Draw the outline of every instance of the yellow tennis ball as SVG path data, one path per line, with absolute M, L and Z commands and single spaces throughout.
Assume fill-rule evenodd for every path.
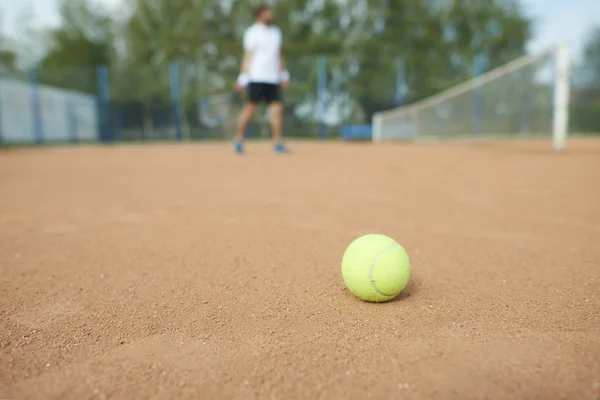
M 393 239 L 381 234 L 368 234 L 355 239 L 347 248 L 342 259 L 341 270 L 344 282 L 350 291 L 362 300 L 373 302 L 385 302 L 393 299 L 406 287 L 410 274 L 410 260 L 404 248 Z

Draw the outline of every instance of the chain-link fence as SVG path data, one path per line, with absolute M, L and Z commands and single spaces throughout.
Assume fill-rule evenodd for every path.
M 233 88 L 239 66 L 234 63 L 220 63 L 218 68 L 201 62 L 188 61 L 138 68 L 122 66 L 89 68 L 41 69 L 26 71 L 0 72 L 0 137 L 3 143 L 66 141 L 212 140 L 230 139 L 235 131 L 236 117 L 244 103 L 244 94 L 237 94 Z M 347 54 L 341 57 L 310 55 L 286 60 L 293 84 L 283 96 L 285 114 L 284 135 L 288 137 L 321 138 L 336 138 L 345 125 L 369 127 L 373 113 L 427 97 L 432 91 L 446 88 L 472 77 L 473 69 L 468 66 L 450 76 L 424 76 L 417 65 L 404 65 L 402 56 L 384 55 L 371 56 Z M 570 131 L 600 133 L 600 87 L 581 86 L 573 83 L 571 94 Z M 268 110 L 261 108 L 249 128 L 248 137 L 269 137 Z M 510 102 L 508 87 L 501 87 L 502 94 Z M 549 93 L 544 95 L 544 101 L 552 101 Z M 500 113 L 492 118 L 502 118 Z

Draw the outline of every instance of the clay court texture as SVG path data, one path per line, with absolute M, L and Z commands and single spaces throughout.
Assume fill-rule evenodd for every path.
M 293 155 L 276 156 L 267 143 L 248 143 L 248 155 L 236 158 L 226 144 L 177 144 L 16 149 L 0 151 L 0 398 L 36 399 L 599 399 L 600 391 L 600 140 L 572 139 L 563 153 L 552 152 L 550 141 L 514 141 L 480 144 L 455 143 L 371 144 L 292 142 Z M 385 233 L 403 245 L 412 259 L 412 275 L 407 289 L 392 303 L 364 303 L 350 294 L 343 283 L 339 266 L 345 248 L 354 238 L 367 233 Z

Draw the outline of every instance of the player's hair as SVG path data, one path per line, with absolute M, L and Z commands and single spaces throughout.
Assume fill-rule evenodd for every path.
M 264 12 L 271 9 L 271 6 L 270 6 L 266 4 L 259 4 L 254 10 L 254 14 L 255 18 L 259 18 L 263 13 Z

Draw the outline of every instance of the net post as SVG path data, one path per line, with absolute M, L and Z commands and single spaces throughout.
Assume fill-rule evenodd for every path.
M 479 78 L 484 72 L 484 65 L 485 59 L 483 53 L 478 53 L 474 60 L 473 70 L 475 81 L 474 94 L 473 127 L 473 134 L 479 136 L 482 132 L 482 106 L 483 98 L 482 83 Z
M 406 83 L 406 78 L 404 58 L 400 55 L 396 60 L 396 84 L 395 97 L 396 107 L 401 107 L 404 103 L 404 98 Z
M 172 62 L 169 66 L 170 85 L 172 113 L 172 116 L 175 127 L 176 132 L 176 140 L 181 140 L 182 138 L 181 113 L 180 108 L 181 101 L 180 86 L 180 65 L 176 62 Z
M 378 142 L 382 141 L 382 124 L 383 126 L 382 115 L 379 113 L 374 113 L 372 119 L 372 141 L 374 142 Z
M 323 140 L 326 136 L 325 116 L 326 110 L 327 72 L 326 60 L 325 56 L 319 56 L 317 60 L 317 71 L 318 75 L 317 84 L 318 110 L 318 136 Z
M 69 136 L 70 142 L 78 142 L 78 133 L 79 129 L 78 124 L 79 122 L 75 111 L 74 98 L 69 97 L 65 100 L 66 110 L 66 115 L 68 123 Z
M 570 74 L 570 50 L 568 44 L 562 44 L 557 48 L 555 60 L 555 69 L 553 117 L 553 145 L 555 151 L 562 151 L 565 147 L 568 129 L 569 110 Z
M 34 129 L 33 136 L 36 144 L 41 144 L 44 142 L 44 132 L 41 113 L 40 94 L 38 81 L 37 76 L 37 72 L 35 68 L 33 68 L 28 71 L 28 78 L 31 89 L 31 104 L 32 108 L 33 128 Z
M 107 66 L 103 65 L 97 65 L 98 90 L 100 117 L 100 130 L 101 128 L 100 137 L 101 141 L 109 141 L 111 138 L 110 103 L 109 78 L 109 71 Z

